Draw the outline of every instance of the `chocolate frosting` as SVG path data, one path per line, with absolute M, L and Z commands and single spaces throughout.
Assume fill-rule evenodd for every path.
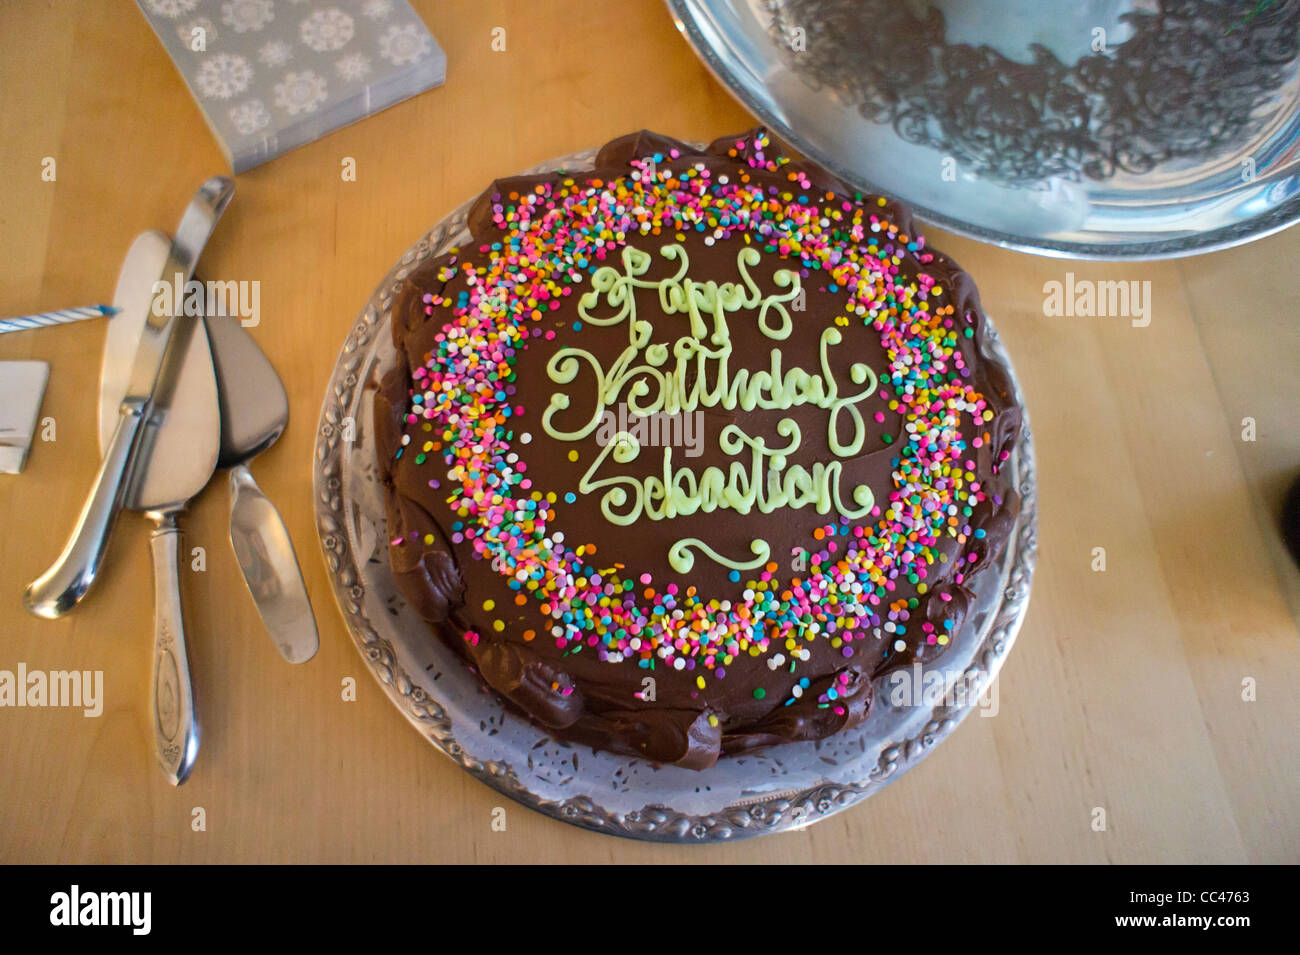
M 963 541 L 943 536 L 933 547 L 945 562 L 933 564 L 924 594 L 901 576 L 889 599 L 917 598 L 911 619 L 928 621 L 953 644 L 973 634 L 977 610 L 970 579 L 996 565 L 1014 525 L 1019 500 L 997 469 L 1017 438 L 1022 419 L 1006 370 L 986 353 L 986 324 L 974 282 L 950 258 L 918 243 L 909 211 L 897 203 L 859 195 L 816 165 L 795 158 L 775 172 L 747 166 L 733 154 L 736 143 L 767 135 L 762 129 L 721 139 L 703 150 L 644 130 L 613 140 L 600 150 L 592 172 L 516 177 L 495 181 L 473 204 L 467 221 L 473 239 L 462 249 L 427 262 L 405 281 L 391 312 L 398 362 L 381 383 L 375 401 L 378 465 L 386 496 L 391 566 L 401 592 L 439 638 L 459 652 L 491 688 L 558 738 L 701 770 L 722 757 L 791 741 L 821 739 L 863 722 L 872 704 L 872 680 L 891 669 L 933 659 L 946 649 L 911 633 L 902 651 L 888 635 L 864 642 L 850 659 L 820 638 L 795 670 L 743 653 L 702 688 L 699 670 L 647 669 L 559 647 L 548 637 L 553 621 L 532 602 L 518 602 L 505 577 L 466 542 L 455 543 L 446 468 L 436 454 L 422 466 L 401 452 L 418 369 L 423 367 L 452 311 L 426 306 L 426 296 L 454 293 L 457 279 L 443 279 L 449 264 L 463 270 L 480 264 L 505 232 L 495 218 L 503 197 L 570 180 L 607 183 L 632 174 L 631 161 L 659 153 L 661 171 L 707 168 L 714 177 L 742 175 L 785 192 L 795 188 L 819 199 L 833 192 L 898 226 L 897 264 L 904 277 L 924 273 L 944 286 L 958 326 L 974 331 L 955 346 L 993 417 L 959 426 L 984 494 L 967 519 L 973 533 Z M 688 574 L 676 573 L 667 557 L 671 542 L 685 536 L 705 536 L 722 553 L 745 556 L 753 536 L 768 540 L 781 577 L 790 576 L 790 553 L 824 546 L 811 535 L 830 519 L 806 508 L 747 514 L 721 509 L 705 515 L 617 527 L 600 514 L 597 495 L 581 496 L 553 522 L 568 540 L 595 544 L 598 566 L 626 566 L 631 574 L 649 573 L 658 588 L 671 582 L 709 598 L 738 602 L 746 584 L 731 581 L 728 569 L 700 555 Z M 594 435 L 574 443 L 548 436 L 540 419 L 557 387 L 547 376 L 547 361 L 561 348 L 577 345 L 608 367 L 628 343 L 625 326 L 575 328 L 579 295 L 569 295 L 541 323 L 554 338 L 531 337 L 518 352 L 512 402 L 524 410 L 510 423 L 514 433 L 534 436 L 531 445 L 512 445 L 525 460 L 534 488 L 573 493 L 599 449 Z M 697 472 L 734 461 L 718 447 L 717 432 L 731 422 L 776 444 L 775 420 L 791 417 L 804 434 L 796 464 L 831 463 L 826 410 L 805 404 L 780 412 L 703 407 L 705 427 L 699 456 L 674 461 Z M 878 504 L 889 501 L 899 447 L 907 440 L 901 416 L 889 412 L 881 425 L 871 415 L 888 403 L 879 393 L 862 403 L 869 435 L 861 454 L 843 460 L 842 488 L 869 485 Z M 805 271 L 806 310 L 793 313 L 794 333 L 780 344 L 783 368 L 818 368 L 819 333 L 843 307 L 843 296 L 827 293 L 825 274 Z M 737 239 L 707 243 L 705 232 L 687 232 L 684 237 L 631 235 L 627 242 L 647 252 L 674 241 L 688 252 L 692 279 L 737 282 Z M 878 332 L 858 320 L 845 326 L 829 361 L 838 381 L 848 382 L 850 364 L 862 361 L 880 374 L 890 366 Z M 731 321 L 733 368 L 765 368 L 774 342 L 760 334 L 751 318 Z M 761 289 L 774 290 L 776 271 L 800 266 L 774 253 L 750 270 Z M 662 471 L 657 449 L 621 467 L 620 473 L 642 478 Z M 636 291 L 637 314 L 662 315 L 655 293 Z M 647 279 L 655 281 L 675 271 L 656 254 Z M 576 424 L 584 415 L 581 409 L 556 416 L 559 426 Z M 592 383 L 580 376 L 564 390 L 583 395 Z M 772 141 L 765 155 L 792 156 L 785 145 Z M 829 688 L 837 705 L 824 705 Z M 990 438 L 972 448 L 977 433 Z

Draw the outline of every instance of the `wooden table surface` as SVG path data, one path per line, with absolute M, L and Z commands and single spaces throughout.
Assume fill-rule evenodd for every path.
M 253 330 L 290 392 L 291 427 L 254 469 L 294 535 L 320 628 L 321 651 L 298 668 L 279 659 L 245 594 L 226 535 L 228 494 L 218 478 L 185 518 L 188 544 L 206 547 L 207 569 L 184 579 L 204 743 L 191 781 L 173 790 L 154 766 L 146 702 L 153 612 L 145 522 L 129 513 L 119 524 L 101 581 L 77 612 L 53 623 L 23 612 L 21 590 L 55 558 L 96 470 L 96 393 L 104 329 L 99 322 L 0 336 L 0 360 L 44 359 L 52 370 L 41 414 L 56 419 L 55 441 L 37 441 L 23 475 L 0 475 L 0 668 L 103 670 L 105 711 L 96 719 L 68 709 L 0 709 L 0 861 L 98 862 L 463 861 L 1119 862 L 1300 860 L 1300 579 L 1275 530 L 1283 491 L 1300 469 L 1300 342 L 1299 229 L 1234 250 L 1177 261 L 1120 265 L 1057 261 L 1010 252 L 932 231 L 929 238 L 973 273 L 1017 366 L 1033 421 L 1039 470 L 1040 554 L 1029 616 L 1001 674 L 998 716 L 969 719 L 919 767 L 873 799 L 803 831 L 708 849 L 654 846 L 583 832 L 507 802 L 507 831 L 492 830 L 492 810 L 505 801 L 434 751 L 391 705 L 355 650 L 332 597 L 314 529 L 310 461 L 322 392 L 345 334 L 383 273 L 425 229 L 492 179 L 639 127 L 705 140 L 755 123 L 699 63 L 657 0 L 607 3 L 416 2 L 448 56 L 448 84 L 239 176 L 236 197 L 202 259 L 204 276 L 261 282 L 261 324 Z M 170 230 L 197 183 L 227 168 L 191 97 L 133 2 L 5 2 L 0 9 L 0 316 L 107 300 L 131 238 L 149 227 Z M 1150 281 L 1153 310 L 1149 328 L 1120 319 L 1044 317 L 1043 284 L 1077 279 Z M 356 158 L 357 181 L 341 181 L 342 158 Z M 506 27 L 507 51 L 492 51 L 492 28 Z M 57 181 L 41 179 L 45 156 L 56 157 Z M 346 677 L 356 678 L 356 701 L 341 699 Z M 1106 550 L 1106 571 L 1092 570 L 1096 547 Z M 1255 441 L 1242 440 L 1244 418 L 1255 420 Z

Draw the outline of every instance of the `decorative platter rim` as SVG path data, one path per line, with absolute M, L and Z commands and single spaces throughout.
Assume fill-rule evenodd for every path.
M 691 844 L 719 842 L 806 827 L 868 797 L 909 770 L 954 730 L 991 686 L 1018 633 L 1027 608 L 1036 554 L 1036 487 L 1031 433 L 1027 416 L 1009 462 L 1022 505 L 996 581 L 985 585 L 993 596 L 980 634 L 966 643 L 969 653 L 949 651 L 958 667 L 964 692 L 925 709 L 928 716 L 915 732 L 870 742 L 879 751 L 868 772 L 853 780 L 830 780 L 779 791 L 755 781 L 753 798 L 731 799 L 704 812 L 679 810 L 660 801 L 621 811 L 608 808 L 595 789 L 558 800 L 538 793 L 509 762 L 482 754 L 461 736 L 473 732 L 470 719 L 458 726 L 451 712 L 457 705 L 499 707 L 486 693 L 467 704 L 431 693 L 419 674 L 403 666 L 401 640 L 406 632 L 384 635 L 390 624 L 367 605 L 367 582 L 375 573 L 391 576 L 386 559 L 357 554 L 354 490 L 347 467 L 377 349 L 388 332 L 389 310 L 403 279 L 423 261 L 441 253 L 466 237 L 465 217 L 472 202 L 466 202 L 437 224 L 404 253 L 377 288 L 348 332 L 325 392 L 313 450 L 313 493 L 317 532 L 334 596 L 358 652 L 395 707 L 440 751 L 468 773 L 513 800 L 552 817 L 596 832 L 649 841 Z M 589 168 L 597 150 L 587 150 L 538 165 L 523 174 Z M 1022 407 L 1021 389 L 1005 351 L 990 322 L 990 344 L 997 359 L 1006 364 Z M 416 637 L 429 643 L 435 639 L 427 631 Z
M 1228 249 L 1270 236 L 1300 222 L 1300 193 L 1295 193 L 1256 214 L 1205 231 L 1134 241 L 1073 241 L 982 226 L 972 219 L 948 213 L 849 168 L 843 159 L 796 130 L 778 114 L 778 106 L 759 97 L 739 78 L 740 68 L 726 51 L 718 51 L 699 22 L 723 6 L 732 6 L 739 0 L 665 0 L 674 24 L 715 79 L 752 114 L 794 148 L 845 182 L 866 192 L 895 196 L 904 201 L 920 221 L 927 225 L 1002 248 L 1055 258 L 1100 261 L 1132 260 L 1147 261 L 1189 257 Z M 1159 216 L 1171 201 L 1167 199 L 1152 203 L 1152 216 Z M 1300 189 L 1300 176 L 1292 175 L 1284 181 Z M 1300 103 L 1292 104 L 1291 120 L 1295 120 Z

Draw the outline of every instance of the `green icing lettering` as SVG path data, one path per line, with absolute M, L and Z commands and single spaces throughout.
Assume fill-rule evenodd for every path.
M 803 404 L 828 411 L 828 447 L 837 458 L 857 456 L 866 442 L 866 425 L 857 404 L 877 391 L 878 378 L 866 364 L 854 363 L 848 374 L 855 389 L 844 395 L 830 367 L 830 349 L 842 343 L 840 330 L 830 327 L 820 333 L 818 374 L 799 368 L 783 369 L 781 349 L 770 350 L 768 368 L 730 370 L 732 350 L 727 314 L 754 310 L 760 333 L 774 341 L 786 340 L 794 327 L 786 304 L 800 296 L 800 276 L 791 270 L 776 271 L 773 281 L 786 292 L 763 295 L 749 270 L 762 261 L 758 250 L 745 246 L 736 257 L 741 283 L 696 282 L 688 277 L 690 260 L 681 245 L 665 245 L 659 254 L 678 265 L 674 275 L 657 281 L 643 279 L 653 261 L 650 254 L 626 245 L 620 254 L 621 270 L 605 265 L 592 274 L 592 289 L 579 298 L 578 311 L 583 321 L 606 327 L 627 323 L 629 343 L 607 369 L 588 350 L 572 346 L 559 350 L 546 365 L 549 378 L 558 385 L 572 385 L 586 364 L 595 376 L 595 401 L 591 412 L 576 429 L 566 430 L 555 423 L 556 414 L 570 410 L 571 398 L 565 391 L 554 392 L 541 420 L 544 431 L 558 441 L 579 441 L 598 428 L 607 410 L 623 401 L 631 415 L 682 414 L 705 408 L 787 411 Z M 640 519 L 665 520 L 727 508 L 743 514 L 808 507 L 854 519 L 867 515 L 875 503 L 869 486 L 855 486 L 847 506 L 840 496 L 841 462 L 815 463 L 810 470 L 787 461 L 801 446 L 801 430 L 789 417 L 780 419 L 776 432 L 788 443 L 775 449 L 731 423 L 718 435 L 722 451 L 738 458 L 726 471 L 712 466 L 697 475 L 688 468 L 673 468 L 672 448 L 664 447 L 662 474 L 639 480 L 625 476 L 598 476 L 609 459 L 624 465 L 639 457 L 641 446 L 634 436 L 623 430 L 607 441 L 578 484 L 581 494 L 601 493 L 601 514 L 617 526 L 628 526 Z M 682 573 L 694 566 L 694 549 L 732 570 L 754 569 L 767 561 L 771 546 L 761 539 L 750 543 L 755 560 L 740 562 L 724 557 L 697 538 L 684 538 L 671 546 L 669 560 Z M 636 316 L 635 289 L 654 289 L 664 316 L 685 315 L 690 330 L 670 345 L 653 342 L 654 324 Z

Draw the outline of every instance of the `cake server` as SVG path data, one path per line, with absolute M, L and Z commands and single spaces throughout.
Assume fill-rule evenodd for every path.
M 191 330 L 196 323 L 192 317 L 155 314 L 151 307 L 145 315 L 114 432 L 102 458 L 100 468 L 71 535 L 55 564 L 24 591 L 24 604 L 29 611 L 51 619 L 60 616 L 75 606 L 91 586 L 100 568 L 111 530 L 120 507 L 128 466 L 142 435 L 152 429 L 144 423 L 155 424 L 154 401 L 164 365 L 181 363 L 174 332 L 178 326 Z M 184 213 L 157 281 L 188 282 L 201 252 L 232 195 L 234 183 L 226 177 L 214 177 L 203 184 Z
M 217 466 L 228 469 L 231 500 L 230 539 L 247 586 L 265 626 L 280 654 L 292 664 L 311 660 L 318 648 L 318 632 L 293 544 L 280 513 L 260 489 L 245 463 L 275 443 L 287 425 L 289 410 L 286 392 L 276 371 L 237 318 L 208 316 L 206 321 L 218 383 L 221 417 L 221 448 Z
M 173 786 L 186 780 L 198 751 L 199 739 L 188 660 L 178 565 L 182 557 L 178 517 L 190 499 L 205 487 L 216 467 L 220 441 L 220 422 L 216 380 L 204 320 L 192 319 L 187 347 L 177 367 L 170 366 L 155 403 L 162 415 L 134 454 L 122 500 L 124 507 L 143 511 L 154 525 L 150 538 L 155 584 L 155 629 L 151 686 L 151 701 L 156 757 Z M 142 323 L 128 318 L 113 328 L 106 340 L 101 388 L 100 443 L 111 442 L 113 389 L 120 386 L 120 356 L 130 352 L 133 336 L 142 333 Z M 127 303 L 136 295 L 151 293 L 147 276 L 155 273 L 159 255 L 166 255 L 166 236 L 152 232 L 140 235 L 129 252 L 119 279 L 119 294 Z
M 170 405 L 185 428 L 164 426 L 158 429 L 152 441 L 140 447 L 132 464 L 131 480 L 124 497 L 124 506 L 144 512 L 154 526 L 150 535 L 155 587 L 155 629 L 151 691 L 156 756 L 169 781 L 175 786 L 186 780 L 198 751 L 199 740 L 193 700 L 180 591 L 179 562 L 182 558 L 178 518 L 190 499 L 203 489 L 215 470 L 220 442 L 220 423 L 216 381 L 203 320 L 193 323 L 192 344 L 176 377 L 174 394 L 179 398 L 182 385 L 188 385 L 183 412 L 180 403 Z
M 198 318 L 174 378 L 165 415 L 161 417 L 148 447 L 136 452 L 124 497 L 124 506 L 145 510 L 156 526 L 151 534 L 155 579 L 155 637 L 151 699 L 157 757 L 173 785 L 185 780 L 197 752 L 198 734 L 194 712 L 177 571 L 180 555 L 177 515 L 187 499 L 206 484 L 216 466 L 219 444 L 217 384 L 204 321 Z M 136 237 L 122 265 L 114 300 L 123 310 L 107 331 L 100 379 L 99 436 L 101 449 L 108 447 L 115 429 L 116 409 L 127 386 L 124 369 L 139 340 L 153 292 L 153 280 L 167 259 L 170 242 L 163 232 L 149 231 Z

